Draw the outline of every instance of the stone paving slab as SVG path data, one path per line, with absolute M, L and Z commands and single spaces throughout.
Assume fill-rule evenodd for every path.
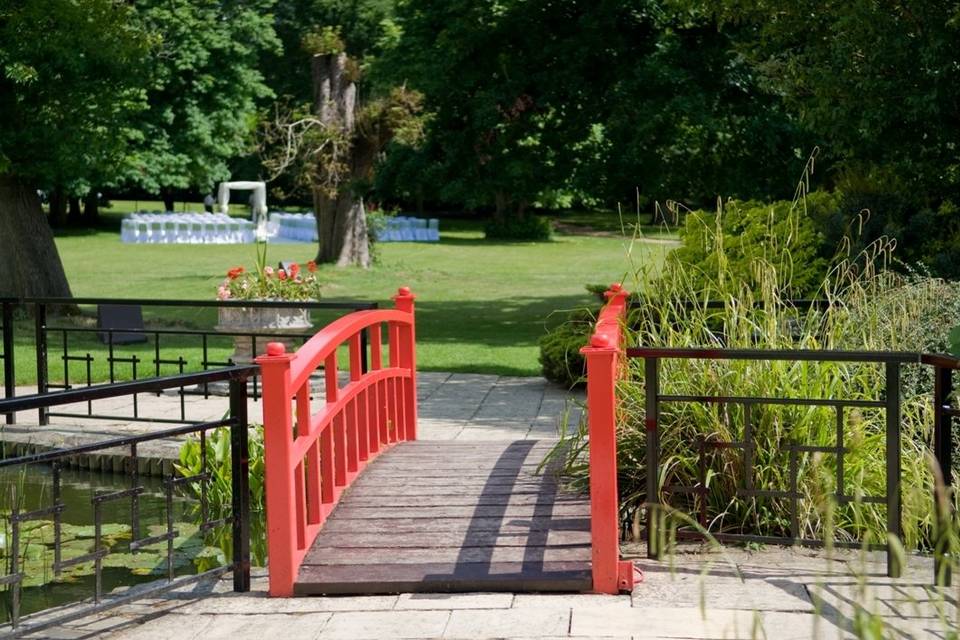
M 42 638 L 132 640 L 182 638 L 204 640 L 239 637 L 297 639 L 461 638 L 466 639 L 507 638 L 545 640 L 549 638 L 684 638 L 688 640 L 751 639 L 787 640 L 853 638 L 857 611 L 875 613 L 883 625 L 883 637 L 905 639 L 946 638 L 957 622 L 957 589 L 937 589 L 912 577 L 892 580 L 875 574 L 852 553 L 835 552 L 829 561 L 822 553 L 770 547 L 757 553 L 734 549 L 719 553 L 680 553 L 670 561 L 636 560 L 646 576 L 631 595 L 470 593 L 466 594 L 406 594 L 366 597 L 268 598 L 266 576 L 258 569 L 249 594 L 232 594 L 229 577 L 178 590 L 162 597 L 145 600 L 29 637 Z M 908 562 L 919 572 L 927 568 L 927 558 L 911 557 Z M 701 586 L 710 596 L 700 602 Z

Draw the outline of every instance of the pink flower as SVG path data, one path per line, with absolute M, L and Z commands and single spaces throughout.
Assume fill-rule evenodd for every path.
M 217 296 L 219 300 L 226 300 L 230 298 L 230 292 L 228 288 L 221 285 L 218 289 L 218 294 Z
M 274 269 L 270 266 L 266 266 L 265 268 L 264 266 L 264 273 L 267 277 L 271 277 L 274 273 Z

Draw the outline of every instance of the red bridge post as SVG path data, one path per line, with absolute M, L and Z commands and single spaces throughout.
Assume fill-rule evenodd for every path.
M 601 313 L 589 345 L 581 350 L 587 361 L 587 405 L 588 411 L 593 591 L 600 593 L 615 594 L 619 592 L 632 590 L 634 584 L 633 563 L 619 561 L 619 507 L 617 477 L 617 409 L 616 388 L 621 362 L 622 326 L 626 319 L 628 293 L 618 284 L 612 284 L 605 294 L 608 301 Z
M 256 358 L 262 373 L 263 394 L 264 440 L 271 444 L 265 450 L 265 476 L 270 480 L 265 484 L 266 501 L 268 505 L 267 532 L 271 596 L 292 596 L 297 567 L 295 551 L 298 547 L 296 520 L 294 469 L 292 449 L 293 427 L 290 403 L 293 392 L 291 388 L 290 366 L 295 354 L 286 354 L 284 343 L 268 343 L 266 355 Z

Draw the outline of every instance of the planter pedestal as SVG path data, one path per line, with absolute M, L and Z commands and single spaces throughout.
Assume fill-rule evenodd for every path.
M 265 353 L 267 342 L 283 342 L 287 348 L 288 353 L 295 351 L 300 341 L 295 338 L 285 338 L 284 334 L 307 334 L 313 326 L 311 322 L 309 309 L 293 307 L 286 308 L 236 307 L 219 307 L 219 321 L 214 329 L 220 333 L 233 334 L 235 350 L 231 357 L 234 363 L 240 365 L 252 363 L 258 353 L 253 353 L 253 341 L 252 336 L 256 334 L 256 350 L 260 353 Z

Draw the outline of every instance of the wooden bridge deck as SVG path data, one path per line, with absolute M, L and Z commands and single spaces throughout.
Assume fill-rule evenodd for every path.
M 590 496 L 568 492 L 557 482 L 555 462 L 538 475 L 536 469 L 554 443 L 526 440 L 511 442 L 412 441 L 400 443 L 376 459 L 347 490 L 321 530 L 301 565 L 294 589 L 296 594 L 361 594 L 411 592 L 518 591 L 591 591 Z

